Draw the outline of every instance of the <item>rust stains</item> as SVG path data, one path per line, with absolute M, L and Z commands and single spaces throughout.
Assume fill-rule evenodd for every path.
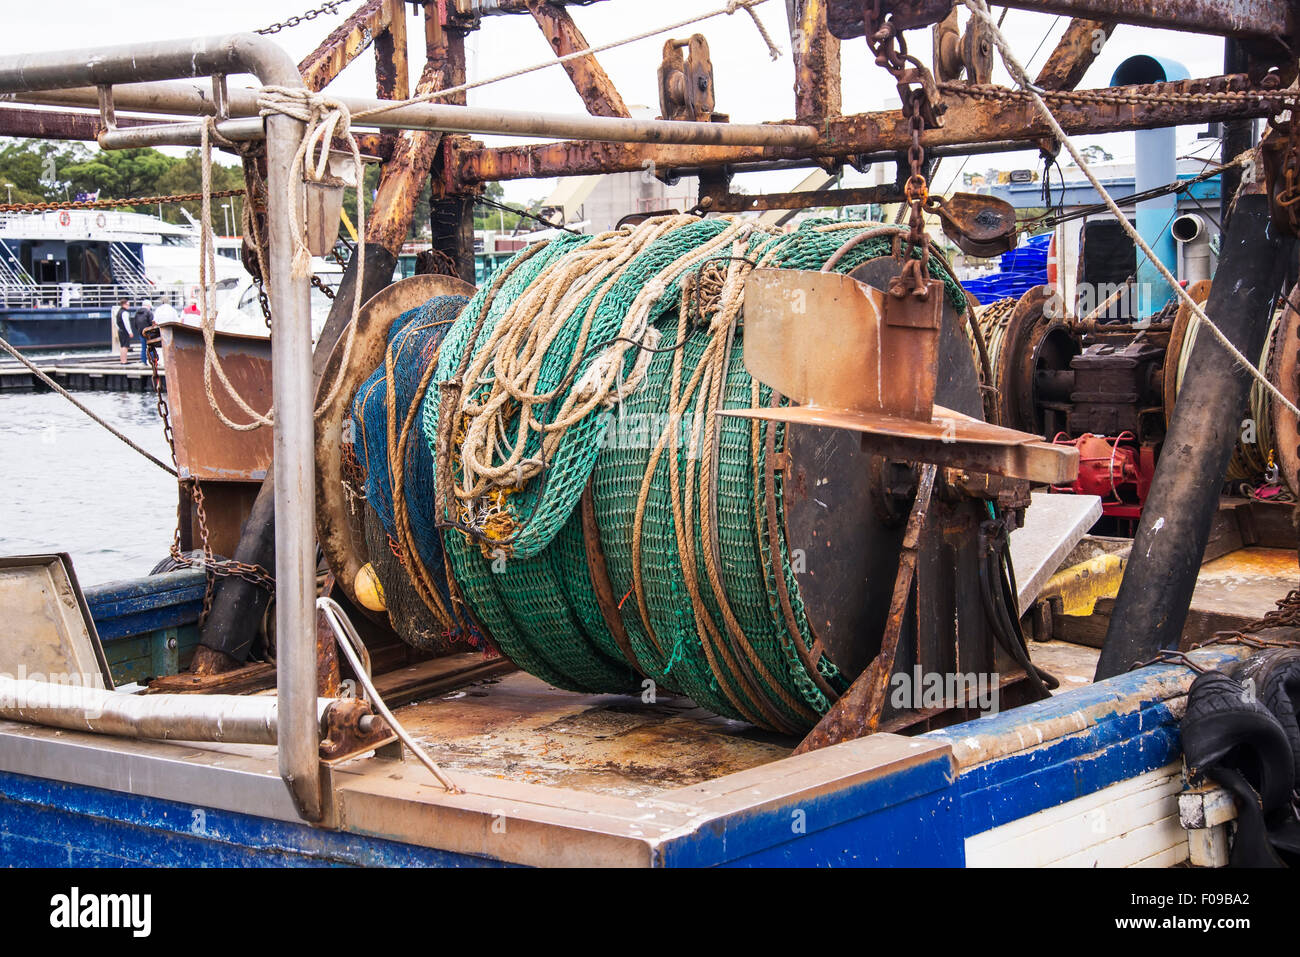
M 622 98 L 609 77 L 593 54 L 566 61 L 562 64 L 590 114 L 599 116 L 628 118 L 630 114 Z M 566 9 L 538 0 L 527 0 L 527 6 L 557 56 L 565 56 L 588 47 L 588 43 Z

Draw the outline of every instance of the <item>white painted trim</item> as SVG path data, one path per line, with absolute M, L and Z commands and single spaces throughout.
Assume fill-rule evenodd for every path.
M 1115 784 L 1094 793 L 1030 815 L 965 839 L 967 867 L 1084 867 L 1173 866 L 1189 857 L 1187 835 L 1180 823 L 1178 797 L 1182 790 L 1182 760 Z

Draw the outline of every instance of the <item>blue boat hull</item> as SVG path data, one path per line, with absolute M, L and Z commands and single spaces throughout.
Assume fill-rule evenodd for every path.
M 7 309 L 0 313 L 0 337 L 22 350 L 106 348 L 111 345 L 111 313 L 107 310 L 61 309 Z

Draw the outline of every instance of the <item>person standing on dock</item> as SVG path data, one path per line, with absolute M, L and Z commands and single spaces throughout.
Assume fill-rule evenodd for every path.
M 114 312 L 114 325 L 115 337 L 119 345 L 120 363 L 124 365 L 128 362 L 129 345 L 133 332 L 132 317 L 128 299 L 124 297 L 120 300 L 118 308 Z
M 140 339 L 140 360 L 142 364 L 148 365 L 147 344 L 144 337 L 143 330 L 154 323 L 154 316 L 151 302 L 146 298 L 141 301 L 140 305 L 133 314 L 132 323 L 135 333 Z
M 160 325 L 166 322 L 176 322 L 180 320 L 180 315 L 165 294 L 164 296 L 160 297 L 153 312 L 153 322 Z

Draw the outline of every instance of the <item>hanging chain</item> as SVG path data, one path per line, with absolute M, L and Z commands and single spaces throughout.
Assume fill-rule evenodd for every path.
M 913 251 L 920 250 L 920 260 L 908 256 L 900 274 L 891 284 L 891 293 L 897 296 L 909 293 L 923 297 L 927 292 L 929 245 L 925 233 L 923 212 L 928 196 L 928 185 L 924 172 L 924 151 L 920 140 L 924 125 L 920 91 L 914 91 L 910 105 L 909 125 L 911 141 L 908 153 L 910 174 L 903 191 L 910 207 L 907 242 Z
M 185 487 L 191 501 L 199 529 L 202 558 L 197 560 L 185 554 L 180 548 L 182 511 L 178 500 L 177 519 L 169 554 L 177 565 L 188 567 L 200 566 L 204 569 L 206 581 L 202 612 L 199 619 L 200 627 L 205 622 L 211 609 L 216 576 L 237 576 L 273 593 L 275 589 L 274 579 L 262 566 L 231 559 L 216 559 L 211 551 L 203 489 L 196 476 L 182 477 L 176 453 L 174 434 L 158 365 L 158 348 L 162 339 L 158 325 L 150 325 L 141 331 L 146 343 L 158 413 L 163 424 L 163 431 L 180 484 Z
M 259 276 L 254 278 L 254 282 L 258 297 L 259 304 L 263 315 L 265 324 L 268 330 L 271 328 L 272 321 L 271 308 L 269 298 L 265 290 L 264 280 Z
M 326 14 L 335 14 L 340 6 L 344 6 L 347 0 L 328 0 L 319 7 L 307 10 L 301 14 L 289 17 L 285 21 L 271 24 L 272 25 L 253 31 L 260 35 L 271 35 L 286 29 L 292 28 Z
M 903 113 L 908 119 L 910 142 L 908 153 L 909 175 L 903 190 L 910 209 L 907 242 L 912 251 L 919 251 L 919 260 L 908 254 L 898 276 L 891 281 L 889 292 L 900 298 L 909 293 L 920 298 L 928 296 L 929 262 L 929 244 L 925 235 L 924 210 L 929 195 L 924 165 L 926 156 L 920 138 L 925 129 L 940 126 L 946 105 L 940 102 L 938 88 L 930 71 L 914 56 L 909 54 L 905 38 L 891 15 L 884 14 L 882 0 L 870 0 L 864 8 L 864 29 L 867 45 L 877 64 L 891 74 L 897 82 Z
M 318 289 L 331 301 L 335 299 L 335 291 L 328 286 L 318 275 L 314 274 L 311 277 L 311 284 Z

